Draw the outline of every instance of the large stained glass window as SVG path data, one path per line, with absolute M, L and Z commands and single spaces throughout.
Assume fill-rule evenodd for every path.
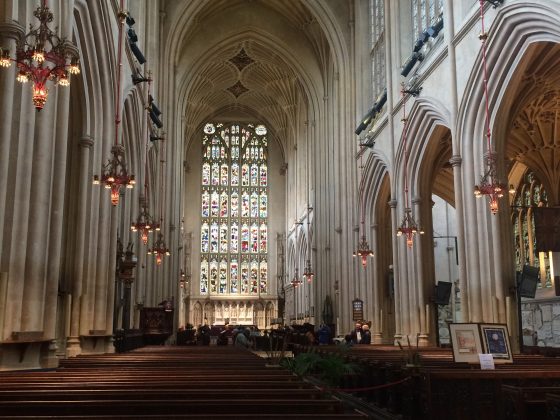
M 201 246 L 200 294 L 247 294 L 252 295 L 268 293 L 267 264 L 268 238 L 268 202 L 267 131 L 264 125 L 218 124 L 209 123 L 204 126 L 201 198 Z

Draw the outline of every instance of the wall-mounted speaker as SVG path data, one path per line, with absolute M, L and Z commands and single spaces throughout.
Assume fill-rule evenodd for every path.
M 448 305 L 450 299 L 452 288 L 452 282 L 446 282 L 438 281 L 437 286 L 436 284 L 435 290 L 434 303 L 438 305 Z
M 535 297 L 537 287 L 539 280 L 539 275 L 540 271 L 538 267 L 528 266 L 530 265 L 525 265 L 521 274 L 521 278 L 518 287 L 518 292 L 520 297 L 533 298 Z

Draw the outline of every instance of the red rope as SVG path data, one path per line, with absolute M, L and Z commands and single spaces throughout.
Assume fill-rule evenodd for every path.
M 355 392 L 368 391 L 386 388 L 398 385 L 407 381 L 412 378 L 409 376 L 405 378 L 397 381 L 396 381 L 380 385 L 373 386 L 369 387 L 355 388 L 336 388 L 318 387 L 322 391 L 328 391 L 351 392 Z
M 118 39 L 118 45 L 117 60 L 118 62 L 116 70 L 117 88 L 117 92 L 115 98 L 115 144 L 118 145 L 118 138 L 120 119 L 120 104 L 122 68 L 122 52 L 123 32 L 124 20 L 121 15 L 124 9 L 124 0 L 120 0 L 120 8 L 118 11 L 117 18 L 119 22 Z
M 483 70 L 484 76 L 483 85 L 484 83 L 485 107 L 485 129 L 487 140 L 488 153 L 491 153 L 491 137 L 489 117 L 489 111 L 488 78 L 487 68 L 486 49 L 486 37 L 484 21 L 484 0 L 480 0 L 481 33 L 482 51 Z
M 403 103 L 403 144 L 405 161 L 404 164 L 404 181 L 405 203 L 405 209 L 409 207 L 409 200 L 408 177 L 408 163 L 409 155 L 407 147 L 407 128 L 408 130 L 406 111 L 406 99 L 404 90 L 404 86 L 403 84 L 401 92 Z

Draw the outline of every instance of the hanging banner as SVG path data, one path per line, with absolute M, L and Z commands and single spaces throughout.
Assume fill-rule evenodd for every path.
M 560 252 L 560 208 L 555 208 L 539 207 L 533 209 L 534 217 L 536 241 L 536 252 Z
M 353 321 L 358 321 L 363 320 L 363 301 L 359 299 L 356 298 L 356 299 L 352 301 L 353 317 Z

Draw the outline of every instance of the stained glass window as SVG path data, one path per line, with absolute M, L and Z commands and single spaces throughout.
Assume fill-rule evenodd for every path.
M 217 124 L 209 123 L 204 126 L 202 149 L 201 237 L 201 255 L 200 294 L 250 294 L 267 293 L 268 205 L 267 131 L 264 125 Z

